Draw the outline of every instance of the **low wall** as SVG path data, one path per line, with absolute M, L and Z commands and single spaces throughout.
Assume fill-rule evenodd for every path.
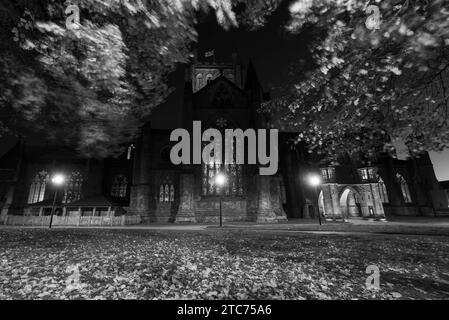
M 136 216 L 129 216 L 123 215 L 121 216 L 115 216 L 111 217 L 107 216 L 83 216 L 79 217 L 65 216 L 53 216 L 52 226 L 120 226 L 140 223 L 140 217 Z M 5 225 L 39 226 L 49 226 L 50 220 L 50 216 L 29 216 L 7 215 L 4 222 Z

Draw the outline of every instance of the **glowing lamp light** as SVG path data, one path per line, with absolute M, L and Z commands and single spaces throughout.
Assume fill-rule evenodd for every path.
M 227 179 L 225 175 L 221 173 L 220 173 L 215 176 L 215 183 L 220 186 L 224 186 L 222 185 L 226 184 Z
M 321 178 L 317 175 L 313 175 L 309 177 L 309 184 L 314 187 L 316 187 L 320 185 L 321 183 Z
M 64 184 L 65 180 L 65 176 L 62 174 L 55 174 L 52 178 L 51 180 L 53 184 L 59 186 L 63 184 Z

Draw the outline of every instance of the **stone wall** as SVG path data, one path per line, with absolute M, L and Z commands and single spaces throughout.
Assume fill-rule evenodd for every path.
M 175 222 L 181 223 L 192 222 L 196 222 L 195 216 L 194 197 L 194 175 L 191 173 L 184 174 L 180 174 L 179 181 L 179 206 L 178 211 L 176 215 Z
M 131 186 L 130 197 L 129 214 L 132 215 L 139 216 L 142 222 L 145 223 L 157 222 L 157 219 L 155 215 L 156 205 L 155 193 L 151 168 L 151 129 L 148 124 L 142 130 L 142 134 L 137 143 L 134 156 L 133 173 L 133 185 Z
M 220 205 L 220 197 L 205 197 L 195 202 L 195 216 L 196 222 L 203 223 L 219 223 Z M 222 210 L 222 218 L 224 222 L 235 221 L 248 221 L 247 212 L 247 201 L 245 198 L 229 197 L 223 197 L 221 202 Z

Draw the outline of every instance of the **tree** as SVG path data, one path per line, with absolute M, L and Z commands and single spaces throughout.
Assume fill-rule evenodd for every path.
M 177 64 L 187 62 L 191 53 L 191 44 L 198 38 L 195 29 L 197 13 L 213 11 L 219 24 L 225 28 L 237 25 L 239 19 L 250 25 L 251 7 L 247 6 L 236 15 L 232 8 L 242 1 L 220 0 L 97 0 L 49 1 L 13 0 L 0 3 L 1 50 L 0 65 L 0 111 L 3 115 L 0 121 L 0 134 L 7 131 L 20 132 L 27 128 L 42 130 L 51 137 L 75 147 L 82 155 L 101 158 L 121 154 L 128 143 L 137 136 L 140 126 L 146 122 L 151 111 L 163 102 L 170 92 L 167 82 L 167 76 Z M 261 15 L 260 24 L 267 13 L 261 10 L 266 7 L 257 2 L 252 5 Z M 75 9 L 79 9 L 80 22 L 76 21 Z M 69 16 L 71 24 L 65 25 Z
M 449 55 L 449 2 L 440 0 L 428 1 L 399 0 L 376 2 L 370 6 L 369 1 L 351 0 L 334 1 L 330 0 L 297 0 L 290 7 L 292 18 L 287 28 L 292 32 L 300 32 L 305 29 L 311 30 L 315 36 L 310 45 L 315 63 L 286 95 L 265 104 L 261 111 L 272 113 L 283 112 L 282 121 L 300 132 L 296 141 L 305 141 L 311 151 L 322 155 L 324 161 L 335 161 L 340 155 L 361 152 L 367 154 L 376 154 L 380 151 L 394 151 L 393 142 L 399 138 L 406 142 L 413 156 L 425 150 L 440 150 L 449 146 L 448 103 Z

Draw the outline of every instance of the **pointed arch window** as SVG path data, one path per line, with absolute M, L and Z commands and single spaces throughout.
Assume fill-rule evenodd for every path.
M 164 191 L 165 193 L 164 186 L 162 185 L 160 185 L 159 196 L 159 202 L 164 202 Z
M 382 203 L 389 203 L 389 201 L 386 186 L 382 178 L 380 176 L 378 181 L 380 196 Z
M 82 174 L 78 171 L 77 172 L 76 170 L 72 172 L 67 181 L 64 194 L 63 203 L 70 203 L 79 200 L 81 197 L 81 190 L 83 182 L 83 178 Z
M 358 170 L 359 176 L 362 181 L 363 182 L 367 182 L 371 181 L 375 182 L 376 176 L 376 172 L 375 168 L 371 167 L 366 167 L 368 168 L 359 168 Z
M 397 172 L 396 177 L 398 182 L 400 186 L 403 198 L 405 203 L 410 203 L 412 202 L 409 187 L 406 181 L 403 176 L 398 173 Z
M 173 183 L 170 187 L 170 192 L 169 196 L 170 194 L 169 198 L 170 202 L 173 202 L 174 200 L 174 188 Z
M 170 195 L 169 194 L 169 186 L 167 183 L 164 188 L 164 202 L 169 202 Z
M 286 189 L 284 181 L 284 180 L 281 176 L 280 180 L 281 196 L 281 198 L 282 204 L 286 204 L 287 202 L 286 193 Z
M 118 174 L 120 175 L 115 176 L 111 190 L 111 196 L 119 198 L 125 198 L 127 194 L 128 180 L 126 176 L 122 174 Z
M 321 168 L 321 174 L 323 178 L 324 182 L 333 182 L 335 178 L 335 168 L 333 167 L 328 167 L 326 168 Z
M 174 202 L 174 186 L 175 185 L 166 183 L 167 184 L 161 184 L 159 190 L 159 202 Z
M 198 74 L 196 78 L 196 90 L 197 90 L 201 89 L 202 85 L 202 74 Z
M 47 172 L 46 171 L 42 171 L 38 173 L 37 173 L 35 177 L 33 179 L 31 183 L 29 193 L 28 200 L 28 204 L 31 204 L 43 201 L 44 199 L 47 181 L 49 180 L 49 176 Z
M 212 74 L 208 74 L 206 77 L 206 84 L 210 84 L 208 83 L 212 82 L 213 78 Z

